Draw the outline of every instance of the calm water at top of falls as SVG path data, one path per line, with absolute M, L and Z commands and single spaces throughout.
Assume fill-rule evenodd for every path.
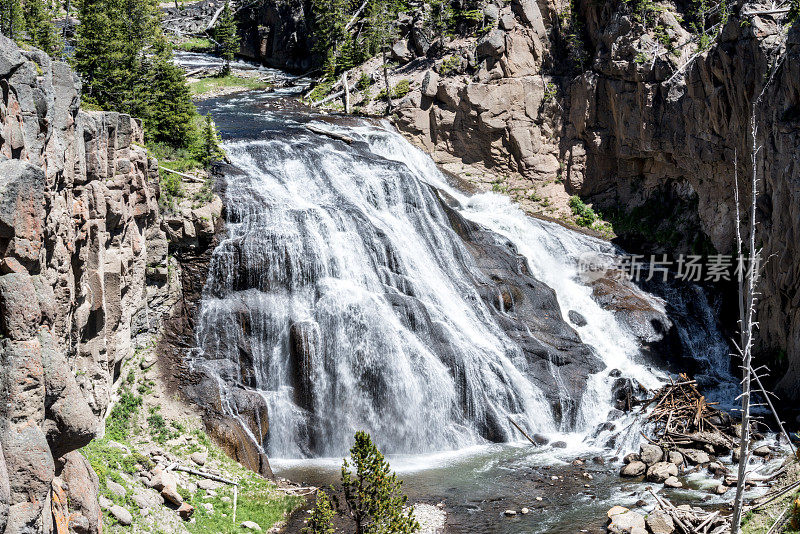
M 256 374 L 246 380 L 262 393 L 269 406 L 270 428 L 267 449 L 276 473 L 301 482 L 330 483 L 356 429 L 369 429 L 403 479 L 412 501 L 447 502 L 450 532 L 572 532 L 601 525 L 603 513 L 613 504 L 632 504 L 641 497 L 642 485 L 619 482 L 616 466 L 570 467 L 572 458 L 609 457 L 627 452 L 638 444 L 638 426 L 625 419 L 617 421 L 617 430 L 625 429 L 613 452 L 601 449 L 609 433 L 594 434 L 611 409 L 611 368 L 653 389 L 668 375 L 642 362 L 638 338 L 591 298 L 591 289 L 578 277 L 577 262 L 583 254 L 619 255 L 614 245 L 526 216 L 505 197 L 491 193 L 468 195 L 451 185 L 429 158 L 383 122 L 344 118 L 330 124 L 281 98 L 298 92 L 291 87 L 270 95 L 246 93 L 203 101 L 200 111 L 213 113 L 235 171 L 226 175 L 226 236 L 215 251 L 201 311 L 196 364 L 208 366 L 224 384 L 242 382 L 239 347 L 246 340 Z M 539 389 L 520 371 L 519 349 L 497 325 L 469 281 L 473 261 L 440 208 L 433 187 L 458 200 L 460 214 L 511 242 L 526 260 L 533 276 L 555 290 L 562 316 L 575 309 L 587 319 L 587 325 L 575 328 L 582 342 L 592 347 L 607 368 L 590 377 L 578 406 L 575 422 L 567 426 L 555 420 Z M 426 321 L 436 325 L 466 377 L 456 385 L 437 348 L 428 346 L 397 317 L 390 298 L 392 291 L 414 296 Z M 318 340 L 309 371 L 314 390 L 306 405 L 298 406 L 288 355 L 289 327 L 304 323 Z M 681 335 L 701 350 L 724 385 L 728 373 L 727 348 L 716 328 L 704 294 L 699 289 L 692 307 L 703 309 L 707 320 L 699 326 L 684 325 Z M 527 429 L 567 443 L 567 449 L 530 448 L 521 443 L 489 444 L 480 436 L 475 423 L 491 416 L 514 441 L 523 439 L 507 422 L 510 415 Z M 310 122 L 355 138 L 352 146 L 311 132 L 303 126 Z M 655 307 L 681 310 L 681 303 L 645 295 Z M 506 520 L 501 511 L 528 506 L 533 513 Z M 552 367 L 552 388 L 565 389 L 558 367 Z M 583 470 L 594 474 L 589 488 L 584 488 Z M 246 332 L 239 322 L 243 309 L 248 316 Z M 553 482 L 549 478 L 553 472 L 570 480 Z

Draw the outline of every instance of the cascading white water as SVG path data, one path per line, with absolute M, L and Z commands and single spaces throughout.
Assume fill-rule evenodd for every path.
M 270 423 L 267 452 L 276 457 L 332 456 L 344 453 L 355 430 L 368 429 L 386 453 L 415 453 L 460 448 L 482 442 L 488 434 L 497 439 L 518 439 L 508 417 L 535 433 L 571 432 L 579 440 L 605 418 L 612 407 L 608 371 L 591 374 L 581 399 L 572 397 L 560 367 L 548 360 L 549 379 L 545 385 L 532 381 L 522 349 L 504 330 L 474 285 L 481 275 L 474 258 L 453 228 L 431 185 L 460 201 L 459 214 L 508 239 L 527 260 L 532 276 L 554 289 L 562 316 L 576 309 L 588 322 L 577 330 L 581 340 L 591 346 L 605 365 L 652 388 L 664 376 L 637 363 L 639 347 L 636 337 L 591 298 L 591 289 L 582 283 L 576 267 L 582 253 L 618 254 L 612 245 L 524 215 L 507 198 L 488 193 L 469 197 L 450 187 L 431 160 L 391 129 L 362 123 L 346 130 L 361 142 L 358 149 L 343 149 L 344 144 L 296 129 L 290 137 L 230 142 L 225 147 L 237 171 L 226 176 L 227 235 L 214 252 L 197 331 L 202 363 L 228 384 L 239 383 L 260 391 L 268 403 Z M 577 405 L 576 420 L 557 416 L 542 387 L 554 389 L 563 413 Z M 656 306 L 662 306 L 656 297 L 645 296 Z M 498 308 L 505 313 L 501 294 Z

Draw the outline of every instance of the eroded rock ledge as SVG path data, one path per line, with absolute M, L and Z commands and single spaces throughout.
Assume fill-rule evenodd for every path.
M 125 114 L 79 110 L 81 82 L 65 63 L 54 61 L 39 51 L 22 51 L 11 41 L 0 35 L 0 295 L 0 386 L 4 390 L 0 413 L 0 532 L 50 532 L 53 527 L 51 509 L 63 505 L 64 497 L 73 504 L 70 523 L 95 533 L 101 527 L 96 495 L 98 481 L 85 459 L 76 450 L 100 433 L 122 362 L 133 355 L 136 340 L 156 326 L 165 301 L 167 242 L 158 211 L 157 165 L 146 154 L 141 123 Z

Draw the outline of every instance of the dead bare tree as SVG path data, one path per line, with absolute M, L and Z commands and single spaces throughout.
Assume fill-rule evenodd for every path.
M 756 248 L 756 202 L 758 191 L 758 153 L 762 147 L 758 146 L 757 110 L 769 86 L 782 66 L 785 56 L 785 42 L 778 44 L 778 54 L 773 63 L 768 77 L 758 96 L 753 100 L 750 119 L 751 145 L 751 183 L 750 214 L 748 223 L 749 239 L 749 265 L 745 274 L 742 262 L 742 253 L 741 218 L 738 185 L 738 159 L 735 152 L 735 169 L 734 174 L 735 186 L 737 252 L 739 256 L 738 282 L 739 288 L 740 338 L 738 350 L 743 361 L 741 434 L 739 445 L 740 454 L 733 514 L 731 521 L 731 534 L 739 534 L 744 505 L 744 494 L 749 456 L 750 432 L 751 418 L 750 414 L 753 370 L 752 363 L 752 352 L 754 341 L 754 334 L 758 324 L 755 320 L 757 297 L 756 288 L 759 276 L 761 250 Z M 783 426 L 768 397 L 766 397 L 782 430 Z M 756 374 L 756 381 L 763 393 L 768 395 Z

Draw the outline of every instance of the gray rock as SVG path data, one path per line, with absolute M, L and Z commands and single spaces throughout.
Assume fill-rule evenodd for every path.
M 663 460 L 664 456 L 663 450 L 658 446 L 646 443 L 640 446 L 640 458 L 643 462 L 649 466 L 651 466 Z
M 208 457 L 207 451 L 198 451 L 193 453 L 192 453 L 190 458 L 193 462 L 199 466 L 204 466 L 207 461 Z
M 625 477 L 637 477 L 645 474 L 647 467 L 642 461 L 635 460 L 625 465 L 624 465 L 620 472 L 620 476 Z
M 262 530 L 260 526 L 256 523 L 252 521 L 244 521 L 239 525 L 243 528 L 250 530 L 260 531 Z
M 5 337 L 13 340 L 24 341 L 30 340 L 36 335 L 41 317 L 41 312 L 32 279 L 27 273 L 18 273 L 14 272 L 0 276 L 0 332 Z
M 666 487 L 675 488 L 679 488 L 683 486 L 679 479 L 675 476 L 671 476 L 664 480 L 664 484 Z
M 678 469 L 676 465 L 668 462 L 658 462 L 648 468 L 647 473 L 647 480 L 654 482 L 662 483 L 671 477 L 677 477 L 678 473 Z
M 569 320 L 575 325 L 579 327 L 585 326 L 587 323 L 585 317 L 576 311 L 572 310 L 568 310 L 568 316 Z
M 608 514 L 610 521 L 607 530 L 613 534 L 637 534 L 641 529 L 644 530 L 646 525 L 644 517 L 640 514 L 620 506 L 616 506 L 609 510 Z
M 678 466 L 683 465 L 684 461 L 683 456 L 680 452 L 674 451 L 669 451 L 668 456 L 668 461 Z
M 106 486 L 111 493 L 120 497 L 127 495 L 127 491 L 124 486 L 110 479 L 106 479 Z
M 438 89 L 439 79 L 439 75 L 432 70 L 428 70 L 425 74 L 422 81 L 421 88 L 421 94 L 429 98 L 432 98 L 436 96 Z
M 496 21 L 499 17 L 499 11 L 498 7 L 492 4 L 487 4 L 483 9 L 483 15 L 491 21 Z
M 516 21 L 513 15 L 509 13 L 505 13 L 500 16 L 499 21 L 499 27 L 504 30 L 509 31 L 516 27 Z
M 652 534 L 672 534 L 675 530 L 674 521 L 670 515 L 660 511 L 654 511 L 647 516 L 646 521 L 647 527 Z
M 391 51 L 392 58 L 402 63 L 409 62 L 413 57 L 413 53 L 408 49 L 407 41 L 403 40 L 399 40 L 392 46 Z
M 114 504 L 110 499 L 102 495 L 101 494 L 98 498 L 99 507 L 105 510 L 109 510 Z
M 164 503 L 164 498 L 156 492 L 150 489 L 135 488 L 131 497 L 131 498 L 140 509 L 146 509 L 152 507 L 158 506 Z
M 108 510 L 111 515 L 123 526 L 128 526 L 132 524 L 133 518 L 130 512 L 126 509 L 119 505 L 112 505 Z
M 498 57 L 502 55 L 506 48 L 505 39 L 505 32 L 498 29 L 496 29 L 491 31 L 482 39 L 478 42 L 476 51 L 478 58 L 491 57 Z
M 710 462 L 710 457 L 706 452 L 695 449 L 680 449 L 680 451 L 688 462 L 692 464 L 705 464 Z
M 641 459 L 638 453 L 628 453 L 623 459 L 624 464 L 628 464 L 634 461 L 641 461 Z

